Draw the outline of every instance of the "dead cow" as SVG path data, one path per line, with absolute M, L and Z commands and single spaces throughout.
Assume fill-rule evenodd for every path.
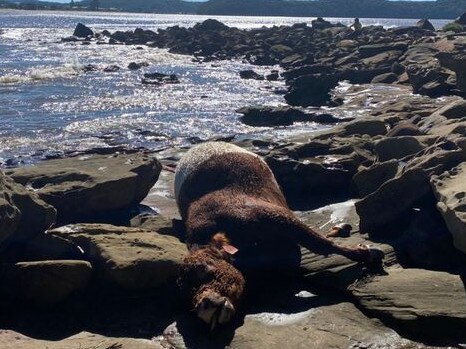
M 291 241 L 296 247 L 300 245 L 316 253 L 326 255 L 334 253 L 339 254 L 359 262 L 373 262 L 375 257 L 381 261 L 382 257 L 379 252 L 365 246 L 346 247 L 337 245 L 331 240 L 319 234 L 298 220 L 288 207 L 285 198 L 270 169 L 260 157 L 237 146 L 222 142 L 208 142 L 192 147 L 177 164 L 175 179 L 175 192 L 177 204 L 186 229 L 188 248 L 191 252 L 186 258 L 180 274 L 180 283 L 191 292 L 192 305 L 200 318 L 214 328 L 218 323 L 223 324 L 228 322 L 233 316 L 244 289 L 245 281 L 237 266 L 242 270 L 247 265 L 263 262 L 250 255 L 261 251 L 260 247 L 274 243 L 287 245 Z M 234 262 L 231 258 L 238 250 Z

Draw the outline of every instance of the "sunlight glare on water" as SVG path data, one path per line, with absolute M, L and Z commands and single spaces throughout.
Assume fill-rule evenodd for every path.
M 252 68 L 263 75 L 278 67 L 256 67 L 237 61 L 226 61 L 198 64 L 189 56 L 176 55 L 160 49 L 121 45 L 86 45 L 59 42 L 61 38 L 71 35 L 76 23 L 82 22 L 96 30 L 133 30 L 138 27 L 154 30 L 174 25 L 191 26 L 209 17 L 202 16 L 113 13 L 61 12 L 47 12 L 0 10 L 2 29 L 0 33 L 0 131 L 0 163 L 12 158 L 26 163 L 63 151 L 115 145 L 143 146 L 151 149 L 186 143 L 190 137 L 208 138 L 236 134 L 250 134 L 259 133 L 263 136 L 280 137 L 297 130 L 311 130 L 317 127 L 313 124 L 301 124 L 285 129 L 251 128 L 240 123 L 234 110 L 247 105 L 284 105 L 283 95 L 274 94 L 271 90 L 285 87 L 283 82 L 269 82 L 239 79 L 239 71 Z M 310 22 L 311 18 L 263 17 L 221 17 L 216 18 L 228 25 L 243 28 Z M 158 72 L 177 75 L 182 83 L 160 86 L 142 85 L 141 80 L 144 72 Z M 84 72 L 83 67 L 91 63 L 102 68 L 117 64 L 122 70 L 112 73 L 98 72 Z M 149 66 L 137 71 L 130 71 L 127 67 L 130 62 L 147 62 Z M 399 20 L 383 20 L 386 26 L 404 24 Z M 367 19 L 365 24 L 375 24 L 381 20 Z M 352 19 L 334 19 L 349 24 Z

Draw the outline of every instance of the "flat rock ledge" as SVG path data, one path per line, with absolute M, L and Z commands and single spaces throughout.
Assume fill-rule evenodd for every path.
M 58 341 L 48 340 L 39 340 L 31 338 L 14 331 L 8 330 L 0 330 L 0 347 L 3 349 L 80 349 L 78 348 L 87 349 L 143 349 L 164 349 L 161 345 L 150 340 L 144 339 L 120 338 L 108 337 L 88 332 L 82 332 L 67 338 Z
M 464 330 L 466 326 L 466 294 L 464 282 L 460 276 L 442 272 L 438 272 L 419 269 L 411 269 L 392 268 L 387 269 L 388 275 L 376 276 L 360 282 L 353 286 L 351 290 L 352 294 L 364 309 L 380 317 L 394 322 L 402 328 L 408 329 L 411 333 L 430 338 L 437 338 L 441 336 L 446 336 L 452 338 L 465 338 Z
M 108 155 L 96 154 L 88 154 L 67 158 L 44 161 L 35 166 L 18 168 L 6 171 L 8 175 L 31 191 L 35 193 L 43 200 L 57 209 L 59 223 L 73 223 L 79 221 L 87 221 L 92 217 L 100 213 L 123 209 L 136 205 L 145 198 L 150 189 L 156 182 L 161 170 L 161 165 L 155 156 L 142 152 L 128 154 L 116 153 Z
M 62 227 L 49 231 L 49 234 L 68 239 L 80 246 L 84 251 L 85 259 L 91 262 L 100 281 L 126 290 L 140 290 L 157 288 L 176 278 L 179 266 L 183 257 L 187 252 L 184 244 L 174 237 L 138 228 L 132 228 L 116 226 L 105 224 L 77 224 Z
M 313 286 L 319 286 L 327 288 L 331 288 L 338 291 L 346 291 L 348 287 L 358 280 L 362 279 L 368 272 L 372 273 L 375 271 L 369 271 L 365 265 L 360 263 L 355 262 L 345 257 L 338 255 L 323 256 L 312 253 L 302 248 L 301 271 L 304 275 L 306 280 Z M 385 252 L 384 265 L 387 266 L 397 264 L 396 255 L 394 249 L 390 245 L 381 243 L 374 243 L 366 239 L 365 237 L 358 234 L 354 234 L 348 238 L 335 238 L 336 243 L 340 245 L 354 246 L 360 244 L 369 244 L 373 247 L 378 248 Z

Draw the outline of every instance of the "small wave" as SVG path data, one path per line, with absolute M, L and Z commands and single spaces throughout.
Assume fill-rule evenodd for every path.
M 82 70 L 79 66 L 72 64 L 68 64 L 63 66 L 55 67 L 51 67 L 35 68 L 22 73 L 17 74 L 11 73 L 0 76 L 0 84 L 23 84 L 55 79 L 62 78 L 70 78 L 78 75 Z

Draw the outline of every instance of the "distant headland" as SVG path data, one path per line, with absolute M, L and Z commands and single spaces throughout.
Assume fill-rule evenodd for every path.
M 317 0 L 313 1 L 259 0 L 211 0 L 204 2 L 198 2 L 174 0 L 97 0 L 71 1 L 67 4 L 32 0 L 0 0 L 0 7 L 24 9 L 77 10 L 102 10 L 136 12 L 173 13 L 208 15 L 268 16 L 329 17 L 354 17 L 377 18 L 415 18 L 452 19 L 458 16 L 466 10 L 466 0 L 409 1 L 367 0 Z

